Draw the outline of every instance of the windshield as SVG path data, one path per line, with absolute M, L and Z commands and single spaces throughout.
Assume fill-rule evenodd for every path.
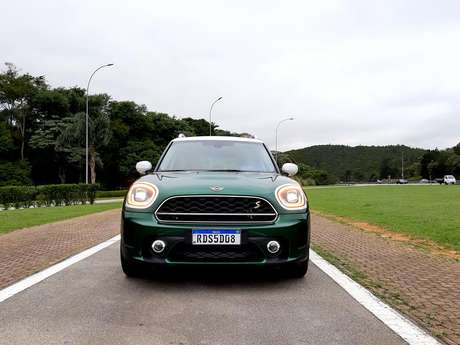
M 275 167 L 268 152 L 262 143 L 213 140 L 204 140 L 202 141 L 183 141 L 173 142 L 160 164 L 158 171 L 234 171 L 257 172 L 266 172 L 275 173 Z

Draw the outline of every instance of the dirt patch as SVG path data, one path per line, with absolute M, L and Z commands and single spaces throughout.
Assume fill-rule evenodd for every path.
M 313 213 L 335 220 L 342 223 L 347 224 L 364 231 L 374 233 L 384 238 L 413 245 L 420 247 L 434 255 L 438 255 L 448 257 L 460 261 L 460 252 L 445 247 L 428 240 L 421 239 L 392 231 L 376 225 L 360 221 L 356 221 L 350 218 L 325 214 L 313 210 Z

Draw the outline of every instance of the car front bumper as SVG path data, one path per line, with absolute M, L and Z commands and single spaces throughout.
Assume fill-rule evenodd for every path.
M 143 263 L 162 265 L 219 264 L 265 265 L 304 261 L 308 259 L 310 236 L 310 218 L 308 212 L 304 213 L 280 214 L 276 222 L 271 224 L 231 225 L 187 224 L 163 224 L 158 222 L 153 214 L 142 212 L 135 212 L 123 210 L 121 226 L 121 252 L 125 259 Z M 241 230 L 242 244 L 235 246 L 215 246 L 209 245 L 203 246 L 191 245 L 191 238 L 192 230 L 197 228 L 228 229 L 237 229 Z M 159 239 L 166 243 L 166 249 L 160 254 L 154 253 L 151 247 L 152 242 Z M 279 252 L 275 254 L 270 254 L 267 249 L 267 243 L 272 240 L 276 240 L 282 245 Z

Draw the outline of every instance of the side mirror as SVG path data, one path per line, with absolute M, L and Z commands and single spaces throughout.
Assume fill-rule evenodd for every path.
M 296 164 L 290 163 L 284 163 L 282 167 L 282 172 L 286 173 L 288 176 L 292 176 L 296 175 L 298 171 L 298 167 Z
M 141 161 L 136 164 L 136 170 L 140 173 L 138 174 L 145 175 L 146 173 L 146 172 L 152 169 L 152 165 L 151 162 L 147 161 Z

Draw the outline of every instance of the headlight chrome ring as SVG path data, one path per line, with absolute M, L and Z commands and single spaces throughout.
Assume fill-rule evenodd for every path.
M 278 187 L 275 191 L 275 195 L 278 202 L 284 209 L 289 210 L 299 210 L 306 209 L 307 205 L 307 199 L 302 189 L 299 185 L 291 184 L 285 184 Z
M 148 182 L 141 181 L 133 183 L 130 188 L 127 195 L 126 202 L 126 206 L 132 208 L 143 209 L 147 208 L 153 204 L 157 197 L 159 192 L 157 187 L 153 184 Z

